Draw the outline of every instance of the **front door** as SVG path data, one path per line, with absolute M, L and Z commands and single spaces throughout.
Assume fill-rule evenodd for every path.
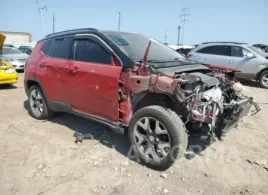
M 68 81 L 71 88 L 70 93 L 70 102 L 72 107 L 75 111 L 115 121 L 118 120 L 119 116 L 118 107 L 119 109 L 118 98 L 119 81 L 122 68 L 121 66 L 116 66 L 112 64 L 112 53 L 108 51 L 105 44 L 98 37 L 91 35 L 84 35 L 75 38 L 73 48 L 73 60 L 69 68 L 69 77 Z

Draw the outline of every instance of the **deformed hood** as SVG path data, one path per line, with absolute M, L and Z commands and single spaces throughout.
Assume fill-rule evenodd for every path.
M 191 64 L 187 65 L 183 65 L 171 67 L 159 68 L 157 68 L 157 70 L 165 74 L 170 76 L 174 76 L 175 73 L 191 72 L 195 71 L 193 72 L 198 72 L 198 70 L 203 71 L 205 70 L 210 71 L 208 70 L 210 69 L 205 66 L 201 64 Z

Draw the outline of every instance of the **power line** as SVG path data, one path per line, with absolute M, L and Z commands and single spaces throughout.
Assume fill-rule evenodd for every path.
M 182 12 L 181 16 L 180 14 L 182 26 L 182 46 L 183 44 L 184 38 L 185 24 L 188 20 L 188 16 L 190 16 L 189 12 L 189 8 L 187 8 L 186 6 L 181 10 Z

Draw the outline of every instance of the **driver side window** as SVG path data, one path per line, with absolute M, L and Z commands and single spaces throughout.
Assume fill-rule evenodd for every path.
M 111 56 L 97 43 L 91 40 L 87 39 L 78 39 L 80 40 L 76 40 L 74 44 L 74 60 L 77 61 L 93 63 L 106 64 L 111 64 Z

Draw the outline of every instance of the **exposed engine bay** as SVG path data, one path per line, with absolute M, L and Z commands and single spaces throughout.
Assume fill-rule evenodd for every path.
M 233 72 L 225 72 L 222 70 L 213 71 L 206 73 L 197 72 L 189 73 L 180 73 L 176 74 L 176 78 L 181 78 L 184 82 L 182 84 L 177 86 L 175 94 L 178 101 L 187 109 L 187 118 L 185 123 L 189 129 L 193 130 L 199 134 L 205 134 L 215 139 L 222 139 L 228 129 L 235 124 L 244 116 L 247 116 L 253 104 L 256 110 L 250 114 L 255 114 L 261 110 L 258 105 L 254 103 L 252 98 L 244 96 L 242 93 L 243 85 L 236 81 Z

